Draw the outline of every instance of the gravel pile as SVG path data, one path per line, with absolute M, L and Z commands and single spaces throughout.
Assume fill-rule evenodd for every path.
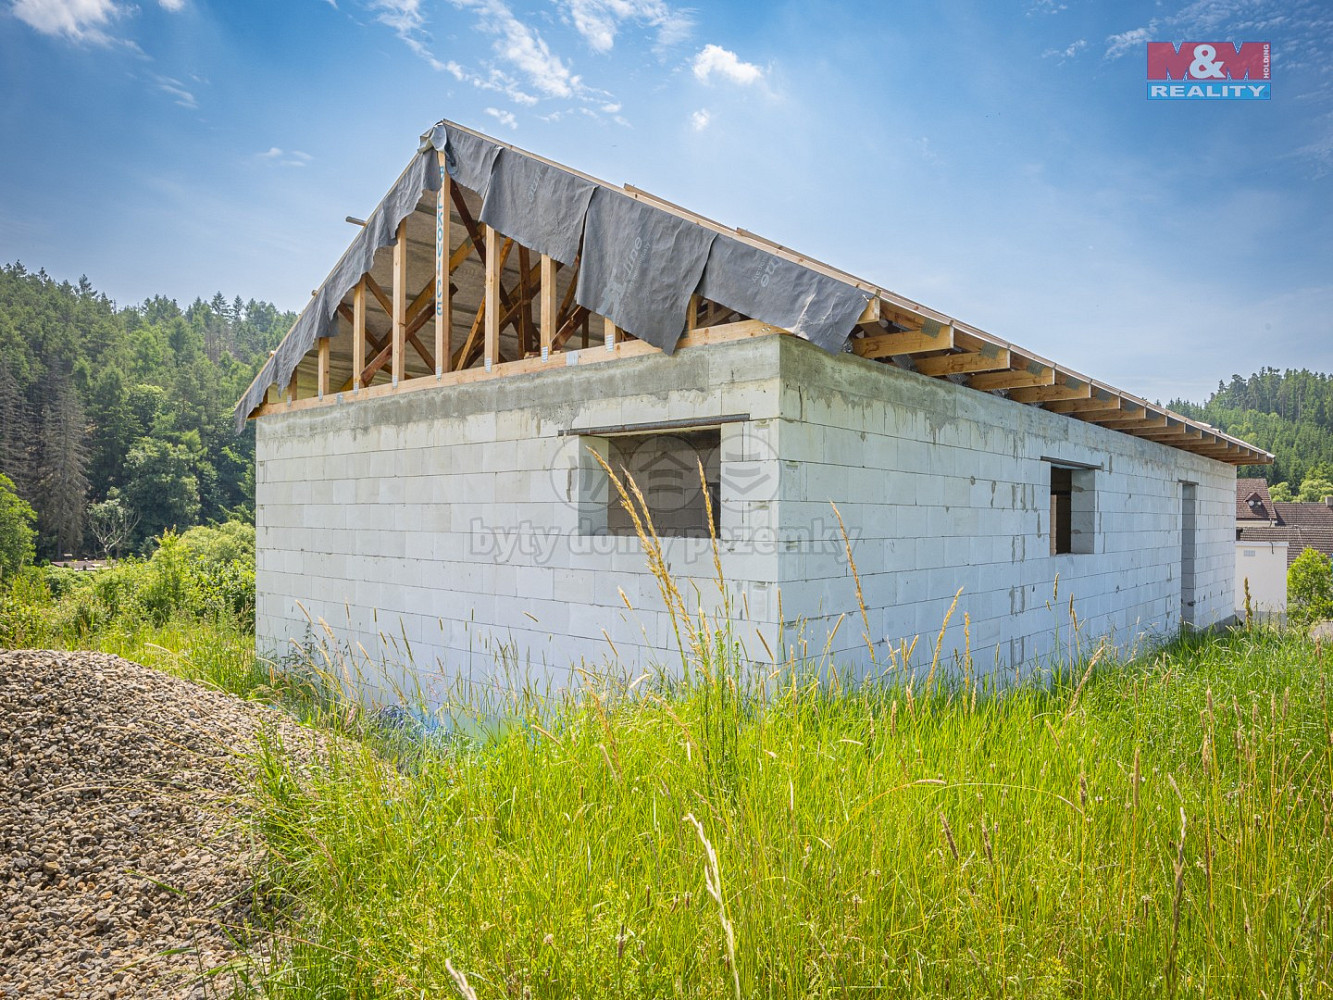
M 281 713 L 106 654 L 0 650 L 0 998 L 211 997 L 230 993 L 229 976 L 203 976 L 236 957 L 246 936 L 256 930 L 251 914 L 253 874 L 261 857 L 237 824 L 237 754 L 249 750 L 260 727 L 277 728 L 288 744 L 308 745 L 313 736 Z

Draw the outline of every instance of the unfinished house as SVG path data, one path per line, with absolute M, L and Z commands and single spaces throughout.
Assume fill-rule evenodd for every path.
M 679 661 L 673 631 L 633 528 L 596 457 L 633 475 L 644 492 L 671 569 L 692 601 L 717 602 L 712 535 L 736 602 L 737 636 L 753 659 L 784 658 L 783 645 L 863 666 L 918 634 L 929 647 L 960 590 L 944 652 L 969 648 L 978 671 L 1035 664 L 1058 649 L 1072 604 L 1088 635 L 1107 635 L 1121 647 L 1233 615 L 1235 466 L 1270 462 L 1268 453 L 1031 353 L 984 331 L 744 231 L 727 228 L 635 188 L 611 185 L 445 121 L 434 127 L 237 406 L 236 421 L 256 420 L 257 643 L 278 654 L 318 623 L 387 664 L 407 662 L 429 697 L 437 684 L 495 682 L 499 659 L 560 684 L 577 664 L 614 662 L 631 671 Z M 869 621 L 863 622 L 833 502 L 846 525 Z

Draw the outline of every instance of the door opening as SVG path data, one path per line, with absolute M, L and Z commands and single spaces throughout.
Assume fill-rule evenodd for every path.
M 1196 500 L 1197 486 L 1193 483 L 1182 483 L 1181 523 L 1180 590 L 1180 620 L 1183 628 L 1195 626 L 1196 583 L 1195 574 L 1196 552 Z

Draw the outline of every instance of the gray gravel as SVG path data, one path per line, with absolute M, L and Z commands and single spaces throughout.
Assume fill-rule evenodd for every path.
M 236 818 L 242 808 L 237 767 L 260 727 L 277 727 L 288 745 L 308 745 L 314 737 L 281 713 L 106 654 L 40 651 L 0 651 L 0 998 L 207 997 L 230 994 L 230 976 L 204 976 L 233 959 L 259 930 L 251 910 L 254 873 L 261 858 Z

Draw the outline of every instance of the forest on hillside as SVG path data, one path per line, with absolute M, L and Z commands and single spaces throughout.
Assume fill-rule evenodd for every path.
M 258 300 L 226 299 L 220 293 L 182 309 L 175 300 L 158 296 L 123 308 L 96 290 L 85 276 L 72 284 L 15 263 L 0 267 L 0 473 L 36 512 L 37 558 L 141 551 L 165 530 L 253 517 L 253 430 L 234 434 L 231 410 L 265 357 L 290 327 L 295 315 Z
M 1274 453 L 1273 465 L 1242 468 L 1238 474 L 1266 478 L 1270 484 L 1287 483 L 1293 496 L 1300 494 L 1302 483 L 1333 481 L 1333 375 L 1303 370 L 1266 368 L 1245 378 L 1234 374 L 1230 382 L 1220 382 L 1217 390 L 1202 405 L 1182 400 L 1171 400 L 1169 407 L 1184 415 L 1207 422 L 1221 430 Z M 1318 487 L 1306 491 L 1318 500 Z

